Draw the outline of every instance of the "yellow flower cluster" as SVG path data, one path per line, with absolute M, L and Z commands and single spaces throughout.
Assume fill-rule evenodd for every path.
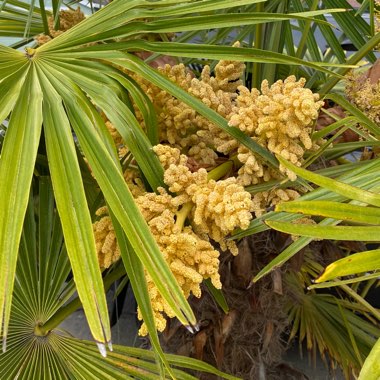
M 195 158 L 200 165 L 215 166 L 217 157 L 215 150 L 226 153 L 238 147 L 237 142 L 226 133 L 184 103 L 173 97 L 165 91 L 161 90 L 143 78 L 131 73 L 129 73 L 138 83 L 151 100 L 157 113 L 160 132 L 160 141 L 167 142 L 173 146 L 189 149 L 187 153 L 188 157 Z M 183 64 L 174 66 L 166 65 L 158 70 L 164 75 L 227 119 L 233 114 L 235 106 L 234 101 L 237 95 L 236 90 L 241 83 L 239 79 L 242 75 L 245 67 L 244 63 L 229 61 L 220 61 L 215 68 L 216 76 L 211 76 L 209 66 L 205 66 L 199 79 L 193 77 Z
M 169 186 L 169 191 L 177 193 L 182 201 L 191 201 L 193 204 L 193 214 L 191 219 L 195 231 L 202 236 L 206 234 L 211 239 L 220 244 L 222 250 L 230 249 L 233 254 L 237 254 L 237 248 L 235 243 L 231 241 L 226 242 L 225 237 L 236 228 L 246 229 L 252 217 L 252 206 L 251 197 L 237 181 L 235 177 L 231 177 L 224 180 L 216 181 L 208 178 L 208 174 L 206 170 L 201 168 L 193 173 L 187 165 L 187 156 L 181 155 L 178 149 L 162 145 L 157 145 L 154 149 L 165 169 L 164 176 L 164 183 Z
M 97 210 L 96 215 L 101 218 L 93 224 L 93 228 L 96 245 L 96 249 L 100 268 L 105 269 L 115 262 L 120 258 L 120 251 L 116 239 L 116 235 L 112 224 L 111 219 L 108 214 L 107 207 L 103 207 Z
M 80 22 L 85 19 L 85 16 L 79 7 L 75 10 L 64 10 L 60 11 L 60 23 L 58 31 L 54 29 L 54 20 L 53 16 L 49 17 L 48 19 L 49 35 L 42 34 L 38 35 L 35 39 L 38 45 L 40 46 L 48 42 L 74 26 Z
M 261 93 L 255 89 L 251 91 L 244 87 L 239 87 L 240 94 L 237 99 L 237 113 L 233 115 L 229 121 L 229 125 L 237 127 L 250 136 L 257 142 L 275 154 L 280 155 L 294 164 L 300 166 L 302 162 L 302 158 L 306 150 L 318 148 L 316 144 L 312 142 L 310 135 L 312 131 L 312 123 L 318 116 L 318 112 L 324 102 L 318 100 L 318 94 L 313 94 L 311 90 L 304 87 L 305 83 L 304 79 L 297 81 L 293 75 L 284 80 L 280 80 L 270 86 L 266 80 L 262 82 Z M 241 182 L 245 185 L 253 184 L 273 178 L 273 171 L 268 172 L 268 170 L 253 153 L 249 152 L 245 147 L 238 147 L 238 159 L 244 164 L 239 172 Z M 293 181 L 297 177 L 286 168 L 280 166 L 280 171 L 286 174 Z
M 250 90 L 242 85 L 241 77 L 243 76 L 245 65 L 240 62 L 222 60 L 216 65 L 213 77 L 209 66 L 205 66 L 199 79 L 194 78 L 184 65 L 166 66 L 157 70 L 225 118 L 231 127 L 237 127 L 255 141 L 273 153 L 280 155 L 294 164 L 301 165 L 305 151 L 319 148 L 318 142 L 312 142 L 310 137 L 313 124 L 323 103 L 310 89 L 304 88 L 305 79 L 296 80 L 294 75 L 270 85 L 265 79 L 261 86 L 261 91 L 254 89 Z M 280 178 L 284 174 L 294 181 L 296 175 L 280 165 L 280 172 L 276 172 L 261 161 L 260 157 L 249 151 L 223 130 L 206 119 L 184 103 L 140 77 L 130 73 L 142 87 L 153 103 L 158 115 L 161 141 L 186 151 L 187 156 L 194 159 L 200 165 L 208 168 L 217 166 L 217 152 L 228 156 L 236 154 L 242 165 L 238 173 L 238 182 L 245 186 Z
M 233 255 L 238 255 L 238 250 L 234 241 L 229 241 L 224 238 L 236 228 L 247 229 L 252 218 L 251 210 L 253 212 L 251 197 L 237 181 L 235 177 L 227 178 L 229 179 L 216 181 L 212 179 L 202 186 L 195 184 L 190 185 L 186 191 L 191 197 L 192 202 L 194 203 L 193 218 L 192 218 L 196 231 L 201 234 L 207 234 L 211 239 L 220 244 L 222 250 L 229 249 Z
M 178 219 L 181 209 L 178 205 L 178 200 L 167 193 L 160 187 L 159 194 L 147 193 L 137 198 L 136 201 L 163 255 L 183 292 L 185 297 L 189 297 L 191 293 L 197 297 L 201 296 L 200 283 L 208 277 L 216 288 L 222 288 L 218 271 L 219 265 L 219 254 L 208 241 L 200 238 L 193 230 L 191 226 L 184 226 L 178 223 Z M 152 306 L 155 316 L 157 330 L 162 331 L 166 325 L 164 314 L 170 317 L 174 317 L 174 313 L 170 307 L 164 300 L 158 291 L 149 275 L 146 276 Z M 140 335 L 147 335 L 147 330 L 144 323 L 140 330 Z M 138 317 L 142 319 L 140 311 L 138 311 Z

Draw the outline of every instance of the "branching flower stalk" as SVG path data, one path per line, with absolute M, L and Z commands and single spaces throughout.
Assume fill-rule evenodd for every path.
M 179 284 L 186 298 L 190 296 L 201 297 L 201 282 L 208 278 L 216 288 L 221 288 L 219 272 L 219 250 L 238 255 L 238 250 L 235 242 L 226 238 L 236 228 L 247 229 L 255 213 L 257 217 L 268 206 L 293 199 L 300 195 L 293 189 L 274 189 L 254 195 L 253 199 L 243 186 L 266 182 L 272 179 L 295 179 L 295 174 L 283 167 L 275 170 L 254 153 L 248 150 L 232 137 L 188 106 L 134 73 L 125 72 L 136 81 L 151 100 L 158 117 L 159 136 L 160 144 L 152 147 L 164 170 L 164 179 L 167 189 L 158 188 L 156 193 L 146 191 L 137 171 L 129 169 L 123 175 L 145 220 L 163 255 Z M 196 78 L 184 65 L 166 66 L 157 70 L 224 117 L 231 127 L 236 127 L 266 149 L 285 158 L 298 166 L 302 165 L 305 151 L 319 148 L 321 141 L 311 141 L 312 127 L 322 103 L 310 89 L 304 88 L 305 79 L 298 80 L 293 76 L 270 85 L 264 80 L 260 90 L 243 87 L 241 78 L 245 68 L 243 62 L 221 61 L 215 66 L 215 77 L 209 67 L 205 66 L 200 78 Z M 113 226 L 105 208 L 100 208 L 97 213 L 99 220 L 94 223 L 94 231 L 100 267 L 107 267 L 120 257 Z M 150 277 L 146 274 L 147 284 L 157 329 L 161 332 L 166 326 L 166 317 L 173 317 L 174 313 L 161 296 Z M 121 137 L 109 121 L 105 122 L 117 147 L 125 151 Z M 145 121 L 138 107 L 134 105 L 136 117 L 144 129 Z M 140 332 L 144 336 L 148 331 L 143 323 Z M 140 310 L 137 315 L 141 319 Z

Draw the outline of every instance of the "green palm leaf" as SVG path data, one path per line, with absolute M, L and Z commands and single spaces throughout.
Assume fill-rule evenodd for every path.
M 350 255 L 346 257 L 336 261 L 326 267 L 324 271 L 315 281 L 317 283 L 327 281 L 338 277 L 352 275 L 380 269 L 380 250 L 376 249 L 378 250 L 365 251 Z
M 359 375 L 359 376 L 358 380 L 375 380 L 379 379 L 380 375 L 380 338 L 374 346 L 366 360 Z
M 276 206 L 276 211 L 283 211 L 297 213 L 303 213 L 301 214 L 320 216 L 368 224 L 380 224 L 380 209 L 378 208 L 361 206 L 328 201 L 309 201 L 307 202 L 293 201 L 280 204 Z
M 2 270 L 0 276 L 0 328 L 3 338 L 3 350 L 6 350 L 6 340 L 12 299 L 13 283 L 16 267 L 18 246 L 20 241 L 23 222 L 28 200 L 28 190 L 31 183 L 34 166 L 34 162 L 37 152 L 42 124 L 42 92 L 36 77 L 33 65 L 29 70 L 23 87 L 20 93 L 10 120 L 2 150 L 0 165 L 0 177 L 1 189 L 0 206 L 2 211 L 0 217 L 0 266 Z M 12 89 L 9 97 L 14 96 Z M 14 86 L 18 85 L 17 79 Z
M 372 241 L 376 242 L 380 240 L 380 227 L 364 226 L 366 227 L 340 226 L 326 226 L 314 225 L 294 224 L 286 222 L 267 221 L 266 224 L 270 227 L 279 231 L 291 234 L 321 239 L 343 240 L 352 241 Z
M 79 296 L 83 304 L 94 339 L 101 344 L 108 343 L 111 339 L 107 308 L 96 251 L 94 238 L 92 234 L 92 223 L 83 187 L 70 126 L 60 97 L 51 85 L 43 73 L 39 71 L 39 78 L 44 92 L 43 117 L 47 154 L 57 206 L 61 219 L 67 250 L 72 266 Z
M 299 176 L 320 186 L 336 193 L 344 196 L 348 198 L 356 200 L 361 202 L 380 207 L 380 194 L 372 192 L 344 183 L 320 175 L 304 169 L 298 167 L 294 165 L 282 158 L 283 157 L 277 156 L 278 159 L 282 165 L 291 170 Z

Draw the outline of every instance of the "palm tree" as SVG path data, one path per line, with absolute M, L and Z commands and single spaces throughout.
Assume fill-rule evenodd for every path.
M 87 378 L 194 378 L 176 367 L 200 370 L 233 379 L 200 361 L 164 354 L 160 346 L 150 302 L 145 272 L 151 277 L 155 285 L 180 322 L 193 330 L 197 329 L 194 314 L 159 249 L 123 177 L 122 168 L 115 146 L 100 114 L 99 108 L 120 134 L 150 189 L 165 187 L 162 167 L 152 148 L 158 141 L 157 123 L 152 105 L 132 78 L 131 73 L 141 76 L 194 109 L 272 165 L 291 165 L 268 151 L 238 129 L 229 126 L 224 118 L 159 73 L 132 52 L 145 51 L 190 60 L 206 56 L 211 60 L 230 59 L 248 62 L 247 79 L 254 87 L 265 78 L 271 81 L 292 74 L 302 75 L 325 95 L 351 67 L 364 57 L 374 60 L 371 50 L 379 43 L 380 37 L 351 12 L 343 15 L 340 8 L 348 7 L 346 1 L 326 1 L 325 6 L 360 50 L 346 62 L 339 42 L 322 16 L 327 10 L 318 8 L 320 2 L 237 0 L 233 5 L 227 0 L 172 1 L 115 0 L 107 6 L 40 47 L 29 46 L 23 51 L 0 45 L 1 115 L 5 137 L 1 142 L 0 177 L 0 206 L 2 210 L 0 221 L 0 320 L 2 340 L 1 379 L 22 378 Z M 111 283 L 125 275 L 129 277 L 155 353 L 132 348 L 112 347 L 108 314 L 104 291 Z M 0 31 L 3 36 L 16 36 L 22 39 L 15 47 L 23 46 L 39 33 L 52 34 L 52 25 L 58 30 L 61 1 L 52 1 L 52 11 L 46 9 L 42 0 L 38 8 L 33 0 L 30 5 L 15 0 L 2 1 L 0 8 Z M 102 204 L 108 204 L 123 261 L 102 273 L 98 264 L 92 224 L 95 211 Z M 62 320 L 81 304 L 102 359 L 93 343 L 80 341 L 61 333 L 57 328 Z M 367 128 L 361 134 L 373 141 L 379 134 L 378 126 L 339 95 L 326 95 L 352 113 L 349 128 L 358 120 Z M 254 220 L 246 231 L 234 234 L 236 238 L 270 227 L 303 234 L 282 223 L 285 213 L 278 211 Z M 312 31 L 320 26 L 334 52 L 322 57 L 312 33 L 305 34 L 295 52 L 291 20 L 297 20 L 299 28 Z M 351 199 L 362 199 L 364 189 L 377 189 L 363 173 L 365 162 L 347 179 L 362 190 L 357 194 L 347 186 L 338 193 Z M 297 252 L 308 239 L 300 238 L 257 276 L 256 280 Z M 304 170 L 291 167 L 301 178 L 336 192 L 339 185 L 327 177 L 310 177 Z M 236 41 L 247 39 L 247 48 L 216 45 L 231 36 L 231 30 L 237 29 Z M 131 100 L 138 104 L 149 127 L 145 134 L 135 116 Z M 205 38 L 204 44 L 196 45 L 189 43 L 199 31 L 216 29 Z M 309 164 L 327 152 L 333 154 L 326 144 L 308 160 Z M 165 41 L 167 33 L 183 32 L 176 41 Z M 305 196 L 305 200 L 322 199 L 317 190 Z M 347 168 L 339 168 L 331 176 L 342 175 Z M 367 203 L 378 207 L 377 203 L 366 197 Z M 68 301 L 76 290 L 78 299 Z M 150 35 L 160 35 L 160 39 L 152 41 Z M 358 29 L 350 29 L 353 22 L 358 22 Z M 338 120 L 334 129 L 346 124 Z M 353 147 L 344 146 L 340 155 Z M 72 270 L 73 280 L 67 280 Z M 331 198 L 339 204 L 343 200 Z

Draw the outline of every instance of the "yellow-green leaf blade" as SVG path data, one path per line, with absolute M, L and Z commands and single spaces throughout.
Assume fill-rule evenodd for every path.
M 65 239 L 65 243 L 70 260 L 78 293 L 82 303 L 92 335 L 97 342 L 104 345 L 110 341 L 111 337 L 108 313 L 101 274 L 97 257 L 91 219 L 86 200 L 70 126 L 61 99 L 42 72 L 40 72 L 40 80 L 43 85 L 44 95 L 43 111 L 46 146 L 55 197 Z
M 366 251 L 353 254 L 341 259 L 334 262 L 326 267 L 324 271 L 319 278 L 314 281 L 317 283 L 319 283 L 333 279 L 337 277 L 346 276 L 380 269 L 380 249 L 375 250 Z
M 359 376 L 358 380 L 379 380 L 380 376 L 380 339 L 379 339 L 372 349 L 369 355 L 365 361 L 360 373 Z
M 380 241 L 380 226 L 373 227 L 373 226 L 368 227 L 340 226 L 323 226 L 317 225 L 295 224 L 286 222 L 266 221 L 265 223 L 270 227 L 281 232 L 297 235 L 321 239 L 356 241 Z
M 31 65 L 24 84 L 12 113 L 3 146 L 0 161 L 0 265 L 2 269 L 0 273 L 0 330 L 3 336 L 3 350 L 6 350 L 6 339 L 10 314 L 14 278 L 15 274 L 18 249 L 22 231 L 23 223 L 29 197 L 29 191 L 40 138 L 42 123 L 42 94 L 33 65 Z
M 281 156 L 277 156 L 277 158 L 283 166 L 289 169 L 295 173 L 299 176 L 322 187 L 344 196 L 348 198 L 356 200 L 365 203 L 380 207 L 380 194 L 361 189 L 357 187 L 329 178 L 323 176 L 304 169 L 296 166 L 287 161 L 283 158 Z
M 380 208 L 362 206 L 329 201 L 293 201 L 291 202 L 284 202 L 276 206 L 276 211 L 281 211 L 306 214 L 308 215 L 321 216 L 342 220 L 371 224 L 376 224 L 380 225 Z

